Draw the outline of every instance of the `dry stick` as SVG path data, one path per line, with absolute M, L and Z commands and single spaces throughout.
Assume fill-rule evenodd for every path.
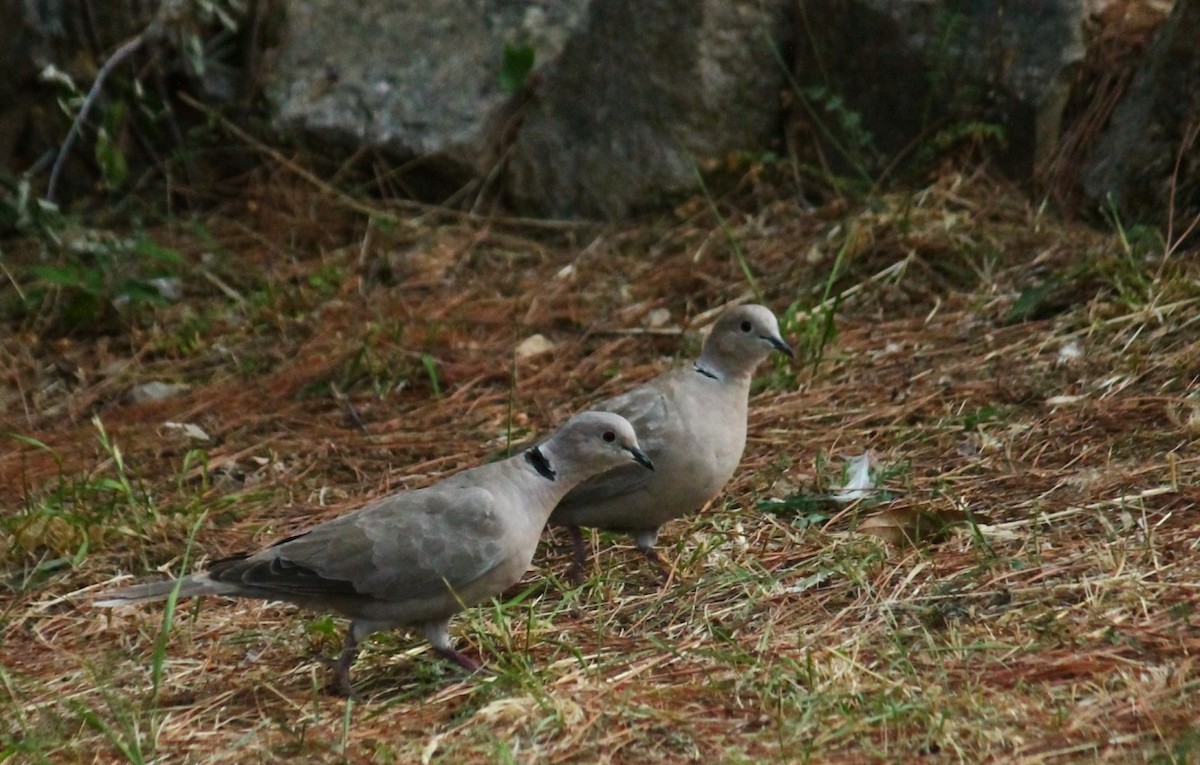
M 179 97 L 183 102 L 219 123 L 236 137 L 258 151 L 265 154 L 323 192 L 335 198 L 356 212 L 398 225 L 416 227 L 418 222 L 394 214 L 382 208 L 365 204 L 321 179 L 278 151 L 255 138 L 222 115 L 185 93 L 180 93 Z M 554 230 L 572 230 L 603 225 L 595 221 L 545 220 L 514 217 L 484 216 L 416 202 L 405 203 L 425 214 L 439 214 L 474 222 L 490 222 Z
M 372 218 L 378 218 L 397 225 L 410 225 L 411 222 L 381 209 L 364 204 L 324 181 L 286 157 L 282 153 L 258 140 L 226 118 L 185 93 L 180 93 L 179 97 L 185 103 L 208 117 L 216 120 L 236 137 L 256 150 L 265 154 L 323 192 L 335 198 L 353 210 Z
M 26 299 L 26 295 L 19 284 L 7 268 L 2 260 L 0 260 L 0 272 L 7 278 L 14 288 L 23 303 Z
M 336 401 L 344 407 L 354 426 L 362 433 L 367 433 L 368 431 L 361 417 L 350 398 L 334 383 L 331 382 L 329 386 L 331 392 Z
M 864 280 L 852 285 L 836 295 L 831 296 L 825 299 L 805 312 L 811 317 L 819 311 L 828 311 L 840 302 L 844 302 L 865 289 L 868 284 L 882 281 L 893 276 L 903 276 L 908 267 L 917 257 L 915 249 L 911 251 L 902 259 L 892 263 Z
M 143 31 L 120 46 L 100 69 L 82 106 L 66 137 L 53 166 L 45 197 L 46 201 L 53 202 L 57 185 L 65 160 L 81 131 L 84 121 L 97 100 L 105 81 L 117 65 L 134 53 L 144 43 L 147 31 Z
M 1190 149 L 1200 131 L 1200 122 L 1194 122 L 1188 126 L 1180 143 L 1170 181 L 1170 186 L 1167 231 L 1167 243 L 1155 278 L 1157 282 L 1161 277 L 1167 260 L 1180 245 L 1185 241 L 1200 222 L 1200 213 L 1196 216 L 1178 238 L 1174 237 L 1177 184 L 1179 176 L 1181 161 L 1186 151 Z

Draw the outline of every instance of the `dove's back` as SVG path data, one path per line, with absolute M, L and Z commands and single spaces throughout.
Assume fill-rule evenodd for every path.
M 742 457 L 745 444 L 749 378 L 730 381 L 713 380 L 689 366 L 671 370 L 640 387 L 596 405 L 595 409 L 619 414 L 629 420 L 639 435 L 639 442 L 656 465 L 655 472 L 617 467 L 586 481 L 567 494 L 552 514 L 551 521 L 557 524 L 631 531 L 655 528 L 672 519 L 692 512 L 714 497 L 731 478 Z

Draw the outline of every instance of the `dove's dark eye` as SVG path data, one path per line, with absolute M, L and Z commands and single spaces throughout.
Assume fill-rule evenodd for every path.
M 602 439 L 606 442 L 610 443 L 616 440 L 616 434 L 612 431 L 605 431 L 602 435 Z
M 748 321 L 743 321 L 740 325 L 740 329 L 745 333 L 751 332 L 752 326 L 751 322 L 747 320 Z

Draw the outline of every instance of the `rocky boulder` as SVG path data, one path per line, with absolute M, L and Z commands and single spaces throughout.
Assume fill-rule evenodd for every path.
M 298 0 L 290 4 L 270 89 L 280 126 L 347 147 L 371 146 L 411 162 L 409 187 L 427 198 L 441 199 L 475 178 L 475 192 L 500 191 L 520 212 L 556 216 L 620 217 L 696 187 L 695 166 L 731 151 L 768 148 L 779 132 L 779 93 L 785 82 L 790 2 L 783 0 L 576 0 L 514 4 L 503 0 L 343 3 L 330 0 Z M 507 51 L 532 49 L 535 66 L 520 93 L 505 92 L 500 79 Z
M 781 129 L 780 91 L 786 86 L 787 4 L 775 1 L 685 0 L 635 1 L 621 0 L 593 3 L 585 25 L 569 43 L 534 94 L 514 144 L 507 191 L 517 209 L 562 216 L 579 214 L 618 218 L 642 208 L 658 206 L 698 187 L 698 166 L 733 151 L 754 151 L 776 146 Z
M 1094 149 L 1081 177 L 1085 192 L 1095 205 L 1104 205 L 1110 195 L 1120 211 L 1131 219 L 1144 220 L 1166 225 L 1173 202 L 1174 208 L 1175 235 L 1200 213 L 1200 93 L 1200 0 L 1178 0 L 1169 19 L 1159 32 L 1139 70 Z
M 926 151 L 936 154 L 956 139 L 955 131 L 978 130 L 986 125 L 999 127 L 1003 167 L 1015 177 L 1026 178 L 1055 151 L 1073 70 L 1085 55 L 1082 30 L 1083 0 L 1009 0 L 1003 3 L 955 2 L 948 0 L 803 0 L 798 18 L 797 72 L 802 98 L 795 110 L 836 168 L 854 170 L 869 178 L 896 161 Z

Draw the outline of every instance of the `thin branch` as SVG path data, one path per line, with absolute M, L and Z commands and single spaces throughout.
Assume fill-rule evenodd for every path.
M 219 123 L 237 138 L 255 150 L 266 155 L 322 192 L 332 197 L 356 212 L 401 226 L 414 227 L 419 221 L 401 216 L 381 207 L 368 205 L 320 178 L 280 152 L 252 136 L 220 113 L 182 92 L 177 95 L 181 101 Z M 437 215 L 459 220 L 511 225 L 553 231 L 570 231 L 606 225 L 602 222 L 591 220 L 571 220 L 543 219 L 490 215 L 486 216 L 410 200 L 391 200 L 392 204 L 412 210 L 421 215 Z
M 1166 240 L 1162 259 L 1156 275 L 1156 279 L 1161 278 L 1167 259 L 1185 242 L 1200 222 L 1200 214 L 1197 214 L 1183 232 L 1176 238 L 1175 233 L 1175 217 L 1177 201 L 1177 188 L 1183 158 L 1190 151 L 1200 132 L 1200 122 L 1193 122 L 1186 127 L 1182 137 L 1170 180 L 1170 186 Z
M 57 186 L 65 160 L 79 135 L 83 124 L 99 96 L 105 81 L 117 65 L 134 53 L 146 40 L 146 30 L 139 34 L 123 43 L 102 66 L 81 108 L 72 125 L 55 161 L 48 184 L 45 199 L 50 202 L 54 201 Z

